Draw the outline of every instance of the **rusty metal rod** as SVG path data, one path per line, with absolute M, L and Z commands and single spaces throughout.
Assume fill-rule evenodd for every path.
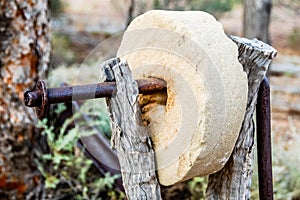
M 101 82 L 103 83 L 94 84 L 73 86 L 57 88 L 51 88 L 47 89 L 48 104 L 53 104 L 72 101 L 98 98 L 107 97 L 111 97 L 116 85 L 115 82 Z M 167 85 L 165 81 L 160 79 L 154 78 L 148 78 L 146 79 L 140 79 L 136 80 L 138 85 L 139 91 L 142 94 L 147 94 L 161 91 L 166 90 Z M 42 95 L 43 95 L 41 91 L 27 91 L 24 95 L 24 102 L 26 106 L 31 107 L 37 107 L 42 105 Z
M 257 143 L 258 165 L 259 187 L 259 193 L 260 199 L 269 200 L 273 200 L 273 194 L 272 171 L 272 162 L 271 139 L 271 127 L 270 122 L 271 124 L 270 101 L 270 86 L 267 78 L 264 78 L 260 86 L 259 90 L 256 110 L 257 130 Z

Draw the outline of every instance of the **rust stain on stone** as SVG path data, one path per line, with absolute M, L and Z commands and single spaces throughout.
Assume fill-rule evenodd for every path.
M 139 103 L 141 107 L 143 124 L 145 126 L 149 125 L 151 121 L 151 119 L 148 112 L 154 107 L 157 105 L 166 105 L 166 104 L 168 97 L 166 92 L 157 92 L 159 93 L 155 93 L 146 95 L 140 94 L 139 97 Z

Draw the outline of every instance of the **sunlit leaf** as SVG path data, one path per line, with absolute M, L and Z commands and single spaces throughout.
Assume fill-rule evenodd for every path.
M 60 182 L 59 179 L 54 176 L 51 176 L 47 177 L 47 178 L 45 182 L 45 187 L 48 188 L 56 188 L 57 184 Z

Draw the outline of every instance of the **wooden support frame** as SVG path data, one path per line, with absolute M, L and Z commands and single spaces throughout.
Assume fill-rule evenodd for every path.
M 232 36 L 231 39 L 237 44 L 239 51 L 239 60 L 243 67 L 248 77 L 248 102 L 244 120 L 239 137 L 231 157 L 223 169 L 216 173 L 209 176 L 209 179 L 207 191 L 207 199 L 250 199 L 250 189 L 253 166 L 253 159 L 254 129 L 253 116 L 256 106 L 259 88 L 262 81 L 265 76 L 266 72 L 271 61 L 277 54 L 276 50 L 270 46 L 258 40 L 250 40 L 243 38 Z M 147 196 L 142 195 L 137 190 L 134 193 L 128 184 L 128 176 L 126 176 L 124 185 L 128 199 L 142 198 Z M 113 116 L 114 109 L 111 107 L 110 111 L 112 114 L 112 126 L 114 133 L 121 128 L 117 126 L 116 120 Z M 157 199 L 160 199 L 159 189 L 151 191 L 154 193 L 148 192 Z M 110 70 L 106 70 L 107 77 L 115 77 L 110 74 L 114 73 L 111 65 Z M 126 153 L 123 146 L 123 156 L 119 156 L 122 168 L 123 159 Z M 152 176 L 155 180 L 154 188 L 158 188 L 158 181 L 156 180 L 156 176 Z M 155 166 L 155 161 L 151 158 L 152 162 L 151 166 Z M 114 138 L 112 143 L 116 143 L 119 139 Z M 152 184 L 152 181 L 147 183 L 150 189 Z M 119 109 L 117 110 L 120 111 L 118 106 L 115 107 Z M 130 166 L 126 166 L 126 168 L 130 168 Z M 118 113 L 119 116 L 122 113 Z M 129 145 L 127 148 L 130 149 Z M 154 157 L 154 155 L 149 157 Z
M 259 179 L 260 195 L 260 199 L 273 199 L 272 178 L 272 170 L 270 136 L 270 95 L 268 82 L 264 79 L 268 67 L 272 59 L 276 56 L 277 52 L 274 48 L 264 43 L 257 40 L 252 40 L 231 36 L 230 38 L 237 44 L 239 51 L 239 60 L 248 76 L 248 103 L 243 124 L 240 133 L 239 137 L 231 157 L 223 169 L 216 173 L 209 176 L 209 181 L 207 191 L 207 199 L 250 199 L 250 189 L 252 173 L 253 159 L 254 130 L 253 115 L 256 106 L 258 113 L 257 117 L 258 141 Z M 112 141 L 113 146 L 118 150 L 118 155 L 123 177 L 123 183 L 128 199 L 161 199 L 160 187 L 155 174 L 155 157 L 151 142 L 149 135 L 141 122 L 140 110 L 137 100 L 138 91 L 137 84 L 133 79 L 126 63 L 121 63 L 118 58 L 108 62 L 104 71 L 108 82 L 116 80 L 117 84 L 117 92 L 111 98 L 107 99 L 109 105 L 112 123 L 113 136 Z
M 236 43 L 239 48 L 239 60 L 248 76 L 248 102 L 244 120 L 239 137 L 232 155 L 225 167 L 220 171 L 215 174 L 209 176 L 209 181 L 207 191 L 207 199 L 250 199 L 250 188 L 252 175 L 253 159 L 254 129 L 253 116 L 256 106 L 260 84 L 264 78 L 269 64 L 276 55 L 276 50 L 262 42 L 255 40 L 250 40 L 243 38 L 231 36 L 231 39 Z M 146 183 L 148 188 L 157 188 L 150 191 L 146 194 L 142 194 L 137 190 L 132 190 L 128 184 L 130 182 L 129 177 L 122 173 L 126 182 L 124 183 L 125 190 L 129 199 L 141 198 L 149 196 L 150 200 L 151 198 L 160 199 L 159 188 L 158 182 L 155 175 L 155 168 L 152 167 L 152 173 L 151 177 L 154 179 L 154 186 L 152 181 Z M 115 105 L 118 110 L 114 110 L 113 106 L 110 106 L 110 110 L 112 117 L 112 127 L 114 132 L 116 132 L 113 140 L 113 144 L 119 144 L 120 140 L 120 133 L 117 132 L 121 130 L 119 126 L 121 122 L 116 119 L 116 112 L 120 112 L 119 107 Z M 112 65 L 106 69 L 106 77 L 114 77 L 113 65 Z M 123 155 L 119 157 L 122 166 L 124 162 L 124 157 L 127 153 L 119 146 L 118 148 L 122 150 Z M 150 159 L 152 163 L 150 166 L 155 166 L 154 157 L 151 152 Z M 269 124 L 264 124 L 259 122 L 260 125 L 266 126 Z M 142 174 L 143 168 L 141 166 L 140 171 Z M 260 172 L 260 177 L 265 174 Z M 131 168 L 128 164 L 125 168 Z M 272 193 L 272 190 L 268 190 L 268 193 Z M 261 188 L 266 186 L 260 184 Z M 125 148 L 130 149 L 130 145 Z M 267 186 L 272 188 L 272 184 Z M 129 164 L 126 160 L 125 158 L 125 163 Z M 123 104 L 119 102 L 119 106 Z M 140 174 L 141 181 L 143 179 Z M 131 115 L 137 115 L 132 113 L 131 113 Z M 270 182 L 269 178 L 267 182 Z

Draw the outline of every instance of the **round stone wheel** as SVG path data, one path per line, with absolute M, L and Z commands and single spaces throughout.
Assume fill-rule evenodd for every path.
M 152 77 L 161 78 L 167 82 L 167 92 L 165 102 L 163 93 L 150 96 L 140 96 L 143 118 L 151 136 L 154 146 L 159 182 L 163 185 L 170 185 L 198 176 L 202 176 L 217 172 L 223 167 L 229 158 L 234 147 L 242 124 L 246 108 L 247 98 L 247 78 L 238 59 L 238 52 L 237 47 L 225 34 L 221 25 L 209 14 L 199 11 L 159 11 L 149 11 L 133 20 L 125 32 L 117 54 L 122 60 L 127 60 L 135 79 Z

